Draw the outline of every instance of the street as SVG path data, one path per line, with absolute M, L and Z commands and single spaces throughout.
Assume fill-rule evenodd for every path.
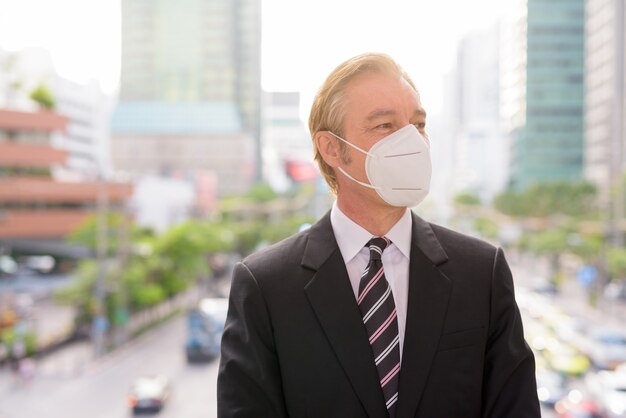
M 131 384 L 135 378 L 146 375 L 163 374 L 172 381 L 172 396 L 158 417 L 195 418 L 216 417 L 216 384 L 218 359 L 206 364 L 187 365 L 184 354 L 186 324 L 184 315 L 180 315 L 156 327 L 114 352 L 97 360 L 93 360 L 93 348 L 89 342 L 76 343 L 51 354 L 39 360 L 34 377 L 27 381 L 21 381 L 11 374 L 7 367 L 0 369 L 0 418 L 114 418 L 131 416 L 127 399 Z M 546 299 L 546 304 L 557 306 L 569 314 L 581 316 L 595 324 L 602 323 L 626 330 L 623 320 L 626 310 L 622 304 L 604 303 L 598 310 L 587 306 L 583 289 L 574 281 L 568 281 L 558 296 Z M 537 277 L 545 277 L 544 266 L 518 260 L 512 263 L 518 297 L 526 295 Z M 543 406 L 542 413 L 543 418 L 554 418 L 556 414 L 552 408 Z M 582 378 L 571 382 L 575 386 L 583 385 Z M 520 300 L 523 316 L 529 314 Z M 531 317 L 526 317 L 525 324 L 530 325 Z
M 35 377 L 29 382 L 16 382 L 6 368 L 0 371 L 0 418 L 113 418 L 130 416 L 127 400 L 128 391 L 133 380 L 141 375 L 163 374 L 169 377 L 172 383 L 172 397 L 158 416 L 162 417 L 209 418 L 216 416 L 216 381 L 218 361 L 197 365 L 187 365 L 184 355 L 185 317 L 180 316 L 143 335 L 117 352 L 98 361 L 91 361 L 91 347 L 84 342 L 47 357 L 38 365 Z

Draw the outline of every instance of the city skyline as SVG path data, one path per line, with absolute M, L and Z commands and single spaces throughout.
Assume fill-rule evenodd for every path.
M 327 73 L 344 59 L 367 50 L 390 53 L 415 80 L 422 93 L 424 103 L 432 114 L 437 113 L 442 102 L 443 77 L 454 64 L 457 42 L 471 30 L 484 27 L 496 19 L 506 2 L 483 0 L 471 4 L 457 0 L 406 3 L 400 0 L 389 0 L 382 9 L 379 2 L 367 1 L 359 2 L 349 1 L 337 3 L 326 0 L 315 2 L 274 0 L 263 0 L 262 63 L 262 86 L 265 91 L 299 91 L 302 96 L 303 109 L 307 110 L 313 95 Z M 0 0 L 0 49 L 17 50 L 29 46 L 42 47 L 50 52 L 60 75 L 76 81 L 98 80 L 105 94 L 115 94 L 119 85 L 121 33 L 121 3 L 102 1 L 82 2 L 75 0 L 58 0 L 53 3 L 39 0 L 25 0 L 19 3 L 8 0 Z

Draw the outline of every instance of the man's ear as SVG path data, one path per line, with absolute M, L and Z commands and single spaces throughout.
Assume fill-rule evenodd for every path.
M 315 141 L 319 152 L 326 164 L 334 168 L 339 167 L 342 163 L 342 154 L 338 142 L 338 140 L 327 131 L 319 131 L 315 136 Z

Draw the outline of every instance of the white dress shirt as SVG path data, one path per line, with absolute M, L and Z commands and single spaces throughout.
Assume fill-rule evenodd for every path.
M 408 208 L 404 214 L 385 236 L 393 243 L 383 252 L 382 259 L 386 278 L 390 285 L 396 307 L 399 332 L 400 353 L 401 359 L 404 340 L 408 299 L 409 269 L 412 223 L 411 213 Z M 331 222 L 335 237 L 344 260 L 354 294 L 358 300 L 359 280 L 369 261 L 369 250 L 365 245 L 374 236 L 362 227 L 353 221 L 340 210 L 335 202 L 331 210 Z

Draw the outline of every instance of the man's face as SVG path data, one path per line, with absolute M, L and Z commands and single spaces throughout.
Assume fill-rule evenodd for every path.
M 384 75 L 370 74 L 363 74 L 352 80 L 345 90 L 344 103 L 345 116 L 343 126 L 343 138 L 367 152 L 375 143 L 399 129 L 409 124 L 414 124 L 424 138 L 428 138 L 425 131 L 426 119 L 426 113 L 421 104 L 419 96 L 405 80 Z M 346 195 L 357 195 L 363 197 L 372 202 L 387 205 L 378 195 L 375 191 L 357 184 L 338 172 L 339 193 Z M 366 155 L 348 146 L 347 151 L 349 158 L 341 167 L 359 181 L 369 183 L 365 171 L 365 161 Z

